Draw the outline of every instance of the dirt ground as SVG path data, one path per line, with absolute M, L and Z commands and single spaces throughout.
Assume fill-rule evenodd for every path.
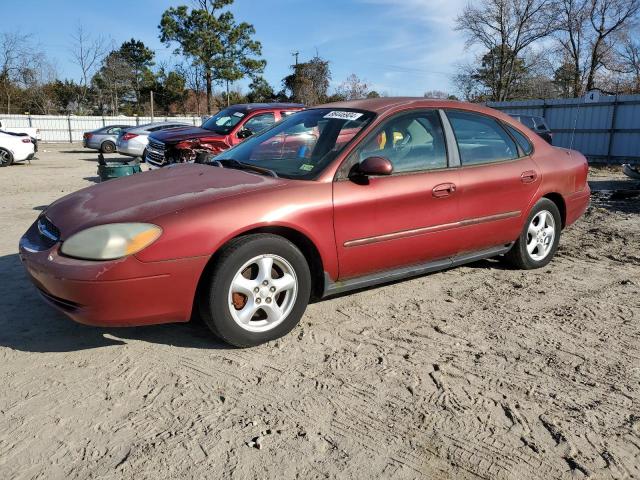
M 75 324 L 46 305 L 25 278 L 17 253 L 17 241 L 43 208 L 56 198 L 96 181 L 96 155 L 73 145 L 42 145 L 37 161 L 0 170 L 0 281 L 0 478 L 396 478 L 463 479 L 640 478 L 640 185 L 612 169 L 592 170 L 593 203 L 583 219 L 563 233 L 557 258 L 545 269 L 526 272 L 511 269 L 496 261 L 487 261 L 310 305 L 300 325 L 284 339 L 244 351 L 219 343 L 198 323 L 127 329 L 98 329 Z

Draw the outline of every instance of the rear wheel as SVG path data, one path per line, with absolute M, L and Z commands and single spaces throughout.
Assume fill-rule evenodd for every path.
M 116 147 L 114 143 L 110 141 L 106 141 L 101 144 L 101 152 L 104 153 L 111 153 L 115 152 L 116 148 Z
M 294 244 L 281 237 L 269 234 L 256 234 L 236 239 L 224 248 L 216 262 L 199 303 L 201 317 L 213 332 L 228 343 L 241 347 L 254 346 L 284 336 L 296 326 L 305 311 L 311 293 L 311 278 L 309 268 L 304 256 Z
M 543 197 L 534 205 L 528 217 L 520 236 L 512 248 L 505 256 L 507 260 L 518 268 L 527 269 L 541 268 L 549 263 L 557 251 L 562 226 L 560 213 L 555 203 Z
M 14 160 L 12 154 L 8 150 L 0 148 L 0 167 L 4 167 L 12 165 Z

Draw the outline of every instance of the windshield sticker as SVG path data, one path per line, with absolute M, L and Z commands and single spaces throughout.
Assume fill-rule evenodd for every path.
M 233 115 L 237 117 L 243 117 L 244 115 L 244 113 L 240 112 L 235 112 Z
M 363 115 L 362 113 L 346 111 L 332 111 L 324 116 L 323 118 L 332 119 L 339 119 L 352 121 L 358 119 Z
M 313 170 L 314 166 L 311 164 L 302 164 L 299 168 L 300 170 L 309 171 Z

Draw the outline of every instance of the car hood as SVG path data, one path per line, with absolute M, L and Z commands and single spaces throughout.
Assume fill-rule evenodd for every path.
M 166 143 L 176 143 L 184 140 L 196 138 L 203 138 L 205 137 L 209 139 L 223 141 L 226 137 L 226 136 L 218 134 L 212 131 L 198 127 L 185 127 L 181 128 L 177 128 L 156 132 L 151 134 L 150 138 Z
M 45 214 L 60 231 L 63 239 L 81 230 L 100 224 L 126 222 L 152 222 L 154 218 L 212 202 L 224 198 L 256 191 L 283 187 L 287 180 L 264 176 L 250 172 L 197 164 L 184 164 L 175 167 L 165 168 L 112 180 L 83 189 L 59 199 L 46 209 Z

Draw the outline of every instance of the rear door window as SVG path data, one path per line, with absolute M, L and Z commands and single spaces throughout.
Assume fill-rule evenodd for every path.
M 518 149 L 514 141 L 494 118 L 483 115 L 469 112 L 453 111 L 447 111 L 447 115 L 455 135 L 462 165 L 473 165 L 491 163 L 519 158 Z
M 525 155 L 529 155 L 533 152 L 533 147 L 531 143 L 525 135 L 518 130 L 509 125 L 505 125 L 507 129 L 516 140 L 521 148 Z
M 520 122 L 526 126 L 531 129 L 535 129 L 535 124 L 533 118 L 529 116 L 519 116 L 521 117 L 516 117 Z

